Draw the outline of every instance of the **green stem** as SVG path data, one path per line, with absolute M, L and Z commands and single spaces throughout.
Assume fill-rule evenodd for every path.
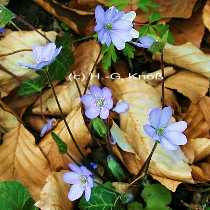
M 62 109 L 57 96 L 53 85 L 51 81 L 50 76 L 47 69 L 43 72 L 45 72 L 48 82 L 51 88 L 57 104 L 61 115 L 62 119 L 64 122 L 66 127 L 69 134 L 77 149 L 83 158 L 85 159 L 85 156 L 77 143 L 73 135 L 67 122 Z

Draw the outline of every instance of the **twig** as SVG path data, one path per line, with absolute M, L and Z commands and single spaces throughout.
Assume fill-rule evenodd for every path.
M 62 119 L 64 122 L 69 134 L 73 141 L 77 149 L 83 158 L 85 159 L 85 156 L 81 150 L 74 137 L 67 122 L 62 109 L 57 96 L 53 85 L 51 81 L 50 76 L 48 72 L 48 70 L 43 71 L 45 72 L 48 82 L 50 85 L 54 96 L 60 112 Z
M 91 77 L 92 74 L 96 66 L 97 65 L 100 58 L 102 52 L 102 48 L 101 48 L 96 60 L 94 64 L 88 77 L 87 81 L 85 85 L 85 89 L 83 94 L 84 96 L 88 88 Z

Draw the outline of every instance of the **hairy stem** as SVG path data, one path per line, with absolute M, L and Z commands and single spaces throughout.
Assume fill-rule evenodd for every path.
M 96 59 L 96 61 L 95 61 L 90 73 L 88 77 L 87 81 L 85 85 L 85 89 L 83 94 L 84 96 L 87 91 L 91 77 L 92 74 L 96 66 L 97 65 L 100 58 L 102 52 L 102 48 L 101 48 L 99 53 Z
M 45 72 L 48 82 L 51 88 L 57 104 L 61 115 L 62 119 L 64 122 L 69 134 L 77 149 L 83 158 L 85 159 L 85 156 L 77 143 L 73 135 L 67 122 L 62 109 L 57 96 L 55 90 L 55 89 L 51 81 L 50 76 L 47 70 L 43 71 Z

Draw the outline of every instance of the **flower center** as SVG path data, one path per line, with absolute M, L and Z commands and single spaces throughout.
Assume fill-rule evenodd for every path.
M 162 136 L 164 132 L 164 128 L 158 128 L 157 130 L 156 128 L 156 133 L 158 136 Z
M 86 176 L 82 175 L 80 177 L 80 181 L 82 185 L 83 183 L 83 185 L 87 183 L 87 179 Z
M 104 101 L 106 100 L 102 99 L 98 99 L 96 102 L 96 106 L 99 107 L 103 107 L 104 105 Z
M 105 29 L 110 30 L 112 30 L 112 24 L 109 23 L 105 25 Z

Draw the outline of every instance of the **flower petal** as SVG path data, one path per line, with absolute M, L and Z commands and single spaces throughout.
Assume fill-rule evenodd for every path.
M 120 101 L 122 102 L 117 102 L 117 103 L 113 110 L 114 111 L 120 114 L 120 113 L 124 113 L 128 111 L 129 107 L 129 104 L 125 101 Z
M 172 111 L 173 112 L 171 107 L 164 107 L 162 110 L 162 111 L 159 123 L 159 127 L 166 127 L 169 123 L 171 119 L 172 115 Z
M 103 119 L 107 119 L 109 115 L 109 109 L 108 109 L 104 107 L 102 109 L 101 107 L 100 114 L 100 118 Z
M 113 102 L 112 98 L 108 99 L 105 99 L 104 106 L 105 107 L 110 110 L 113 106 Z
M 122 32 L 115 33 L 117 32 L 112 31 L 110 34 L 112 41 L 115 46 L 118 50 L 123 50 L 125 47 L 125 41 L 119 38 L 121 37 L 117 36 Z
M 80 168 L 81 170 L 83 175 L 88 176 L 92 175 L 91 171 L 88 170 L 85 166 L 81 166 Z
M 155 129 L 150 125 L 147 124 L 143 126 L 143 128 L 146 134 L 152 138 L 152 139 L 156 141 L 160 141 L 160 138 L 156 133 Z
M 100 23 L 104 22 L 104 14 L 105 14 L 104 10 L 101 5 L 97 5 L 95 9 L 95 18 L 97 23 L 99 23 L 100 21 Z
M 81 98 L 82 103 L 87 107 L 89 107 L 95 104 L 96 101 L 95 100 L 91 94 L 85 94 L 87 95 L 83 95 Z
M 86 201 L 89 201 L 91 194 L 91 188 L 88 186 L 86 186 L 85 191 L 85 197 Z
M 187 139 L 185 135 L 183 133 L 175 131 L 169 131 L 164 133 L 164 137 L 168 139 L 168 141 L 169 141 L 175 145 L 185 145 L 187 143 Z
M 167 150 L 176 150 L 180 147 L 178 146 L 173 144 L 166 139 L 167 138 L 161 137 L 161 139 L 160 144 Z
M 135 20 L 136 14 L 134 11 L 130 11 L 132 12 L 129 12 L 123 15 L 122 19 L 132 22 L 133 22 L 134 18 Z
M 85 110 L 85 114 L 87 118 L 92 119 L 97 118 L 95 117 L 99 116 L 100 112 L 100 109 L 98 109 L 95 107 L 90 107 Z
M 165 130 L 166 132 L 169 131 L 174 131 L 183 132 L 187 127 L 187 123 L 184 121 L 178 121 L 180 122 L 176 122 L 169 125 Z
M 91 95 L 92 95 L 96 98 L 101 98 L 102 94 L 102 92 L 101 88 L 95 85 L 93 85 L 90 87 L 90 91 Z
M 85 189 L 84 189 L 83 185 L 79 184 L 74 184 L 76 185 L 72 185 L 69 192 L 68 197 L 70 201 L 72 201 L 76 200 L 81 197 Z
M 68 173 L 64 173 L 63 178 L 64 182 L 70 184 L 80 184 L 81 183 L 80 176 L 80 175 L 74 172 L 66 172 Z
M 68 167 L 74 172 L 80 174 L 82 174 L 82 172 L 79 166 L 78 165 L 74 163 L 70 163 L 69 165 L 68 163 Z
M 112 93 L 111 89 L 110 89 L 106 87 L 102 88 L 102 96 L 106 99 L 110 99 L 112 97 Z
M 161 116 L 161 112 L 162 113 L 160 108 L 155 108 L 151 110 L 149 114 L 149 121 L 154 128 L 159 128 L 159 124 Z

